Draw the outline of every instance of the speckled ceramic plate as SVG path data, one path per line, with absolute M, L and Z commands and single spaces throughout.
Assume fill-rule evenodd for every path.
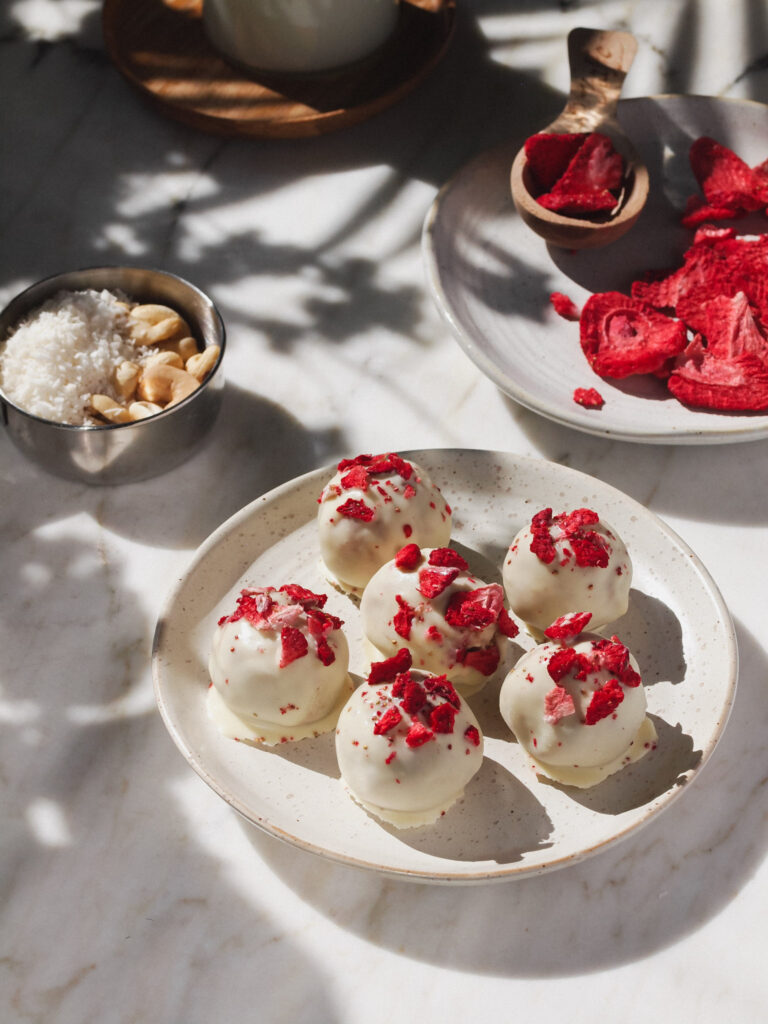
M 346 794 L 337 770 L 333 734 L 262 750 L 223 738 L 209 721 L 205 707 L 208 650 L 217 619 L 232 608 L 240 587 L 298 582 L 314 590 L 329 591 L 320 570 L 315 525 L 316 498 L 333 469 L 312 472 L 261 497 L 224 523 L 201 547 L 167 603 L 156 630 L 153 663 L 157 702 L 169 731 L 189 763 L 208 784 L 246 818 L 277 837 L 334 860 L 417 880 L 454 883 L 506 879 L 568 865 L 632 833 L 676 799 L 710 756 L 729 713 L 736 681 L 737 655 L 732 624 L 717 589 L 698 559 L 670 529 L 635 501 L 598 480 L 548 462 L 487 451 L 441 450 L 410 453 L 441 487 L 455 514 L 452 541 L 468 549 L 471 567 L 488 582 L 499 580 L 505 550 L 519 528 L 541 507 L 594 507 L 624 537 L 635 566 L 629 613 L 613 627 L 634 652 L 644 672 L 649 708 L 659 734 L 658 749 L 591 790 L 581 791 L 539 781 L 498 715 L 498 680 L 470 699 L 486 738 L 484 763 L 459 802 L 435 826 L 399 831 L 371 817 Z M 358 675 L 365 667 L 357 606 L 332 590 L 326 608 L 344 619 L 352 653 L 351 671 Z M 510 660 L 532 641 L 511 648 Z
M 585 432 L 629 441 L 666 444 L 707 444 L 754 440 L 768 437 L 768 414 L 719 412 L 687 409 L 668 392 L 663 382 L 646 375 L 615 381 L 602 380 L 593 373 L 580 349 L 578 324 L 563 320 L 550 308 L 549 297 L 554 290 L 567 294 L 580 308 L 592 292 L 616 290 L 627 293 L 632 281 L 646 269 L 677 267 L 694 234 L 677 223 L 686 198 L 698 190 L 688 164 L 688 150 L 693 139 L 708 134 L 733 149 L 751 165 L 762 162 L 768 153 L 768 107 L 758 103 L 693 96 L 663 96 L 623 101 L 619 107 L 619 118 L 649 167 L 651 190 L 648 204 L 634 228 L 621 239 L 599 250 L 572 252 L 549 246 L 523 223 L 513 207 L 509 190 L 509 169 L 522 140 L 514 140 L 473 160 L 441 190 L 427 217 L 423 237 L 423 255 L 432 292 L 460 345 L 478 366 L 504 393 L 541 415 Z M 597 387 L 606 402 L 601 410 L 587 410 L 575 404 L 571 395 L 576 387 Z M 741 234 L 768 231 L 763 213 L 733 223 Z

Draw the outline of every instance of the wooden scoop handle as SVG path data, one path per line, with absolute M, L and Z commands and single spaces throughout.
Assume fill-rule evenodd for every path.
M 568 50 L 571 79 L 570 95 L 564 111 L 565 115 L 577 115 L 596 121 L 614 118 L 623 83 L 637 51 L 637 42 L 634 36 L 628 32 L 595 30 L 577 27 L 568 34 Z

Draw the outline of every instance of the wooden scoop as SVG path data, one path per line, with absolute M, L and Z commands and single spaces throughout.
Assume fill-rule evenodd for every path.
M 598 131 L 608 136 L 626 163 L 626 188 L 609 219 L 594 221 L 574 216 L 567 217 L 551 211 L 537 203 L 530 189 L 532 185 L 524 149 L 518 152 L 511 169 L 511 193 L 517 210 L 527 225 L 551 244 L 572 249 L 590 248 L 605 245 L 617 239 L 633 226 L 644 206 L 649 190 L 648 172 L 629 139 L 620 127 L 616 115 L 617 106 L 623 83 L 637 50 L 637 41 L 630 33 L 576 28 L 568 34 L 568 48 L 571 82 L 569 98 L 563 112 L 542 132 L 549 133 L 585 133 Z

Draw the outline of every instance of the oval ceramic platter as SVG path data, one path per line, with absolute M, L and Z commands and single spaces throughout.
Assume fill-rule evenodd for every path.
M 352 801 L 338 775 L 333 734 L 261 749 L 222 737 L 206 715 L 207 655 L 218 618 L 232 610 L 241 587 L 295 582 L 330 595 L 325 608 L 343 619 L 351 650 L 350 670 L 358 683 L 366 667 L 357 607 L 350 599 L 329 587 L 322 573 L 315 526 L 316 500 L 333 468 L 311 472 L 257 499 L 227 521 L 204 542 L 168 600 L 155 632 L 153 661 L 156 698 L 166 726 L 190 765 L 217 793 L 256 826 L 299 847 L 337 861 L 417 880 L 456 883 L 507 879 L 569 865 L 629 835 L 676 799 L 710 756 L 727 719 L 736 684 L 737 652 L 730 617 L 708 573 L 680 538 L 638 503 L 602 482 L 553 463 L 488 451 L 432 450 L 408 455 L 429 471 L 454 509 L 452 543 L 460 546 L 472 568 L 485 582 L 498 581 L 505 552 L 515 533 L 543 506 L 558 510 L 589 506 L 597 510 L 624 538 L 635 566 L 629 612 L 604 632 L 617 632 L 636 654 L 647 687 L 648 705 L 659 735 L 658 748 L 589 791 L 540 782 L 498 713 L 499 677 L 470 699 L 485 736 L 485 760 L 463 796 L 435 825 L 402 831 L 381 823 Z M 508 647 L 506 662 L 510 666 L 533 641 L 523 634 Z
M 581 308 L 591 293 L 614 290 L 627 293 L 633 280 L 647 270 L 678 267 L 694 233 L 678 224 L 687 196 L 699 191 L 688 162 L 689 145 L 701 135 L 709 135 L 732 149 L 752 166 L 768 158 L 768 107 L 758 103 L 693 96 L 662 96 L 622 101 L 618 117 L 650 170 L 650 198 L 636 225 L 623 238 L 601 249 L 574 252 L 549 246 L 525 225 L 511 203 L 509 176 L 511 163 L 523 140 L 516 140 L 481 155 L 462 169 L 439 193 L 425 221 L 422 250 L 432 294 L 463 350 L 498 387 L 517 402 L 550 419 L 588 433 L 629 441 L 665 444 L 712 444 L 768 438 L 768 415 L 761 413 L 725 413 L 685 408 L 668 392 L 663 382 L 646 375 L 611 381 L 595 376 L 580 348 L 578 324 L 561 319 L 550 306 L 550 293 L 563 292 Z M 596 387 L 606 402 L 600 410 L 582 408 L 571 398 L 576 387 Z M 732 223 L 740 234 L 764 233 L 768 228 L 763 212 Z

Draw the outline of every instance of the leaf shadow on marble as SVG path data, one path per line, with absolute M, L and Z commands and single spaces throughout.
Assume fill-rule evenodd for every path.
M 244 824 L 261 856 L 302 897 L 341 926 L 399 954 L 452 969 L 511 978 L 545 978 L 583 975 L 642 959 L 694 932 L 726 907 L 758 869 L 768 848 L 768 825 L 762 812 L 768 776 L 764 739 L 768 726 L 768 703 L 765 692 L 768 656 L 756 639 L 739 626 L 742 675 L 731 719 L 714 757 L 694 783 L 681 789 L 682 800 L 619 844 L 579 863 L 543 875 L 472 887 L 436 886 L 383 878 L 372 872 L 341 869 L 319 861 L 307 882 L 305 857 L 300 851 L 284 849 Z M 449 919 L 451 942 L 442 940 Z M 377 908 L 375 919 L 363 910 L 373 905 Z

